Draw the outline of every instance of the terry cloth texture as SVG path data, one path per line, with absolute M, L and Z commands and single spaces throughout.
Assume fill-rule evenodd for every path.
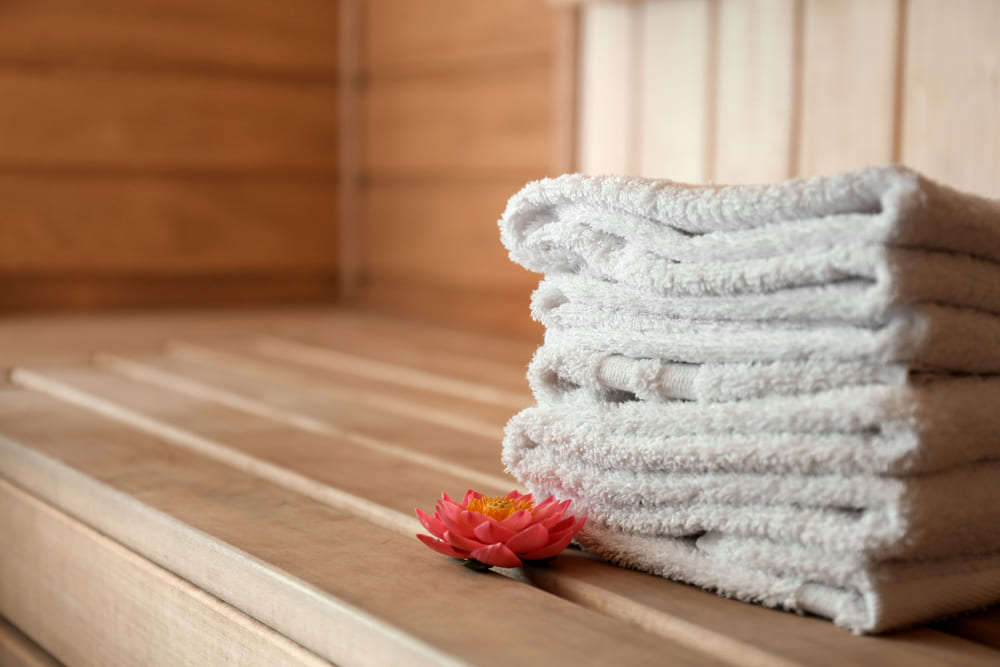
M 692 186 L 665 181 L 572 175 L 531 183 L 510 201 L 499 226 L 513 261 L 545 275 L 532 300 L 532 315 L 548 328 L 527 376 L 539 404 L 513 417 L 506 429 L 503 456 L 507 469 L 537 494 L 568 498 L 590 520 L 578 539 L 583 546 L 612 561 L 716 590 L 732 597 L 825 616 L 856 632 L 879 632 L 1000 602 L 1000 409 L 1000 208 L 1000 203 L 951 190 L 902 167 L 865 168 L 829 178 L 761 186 Z

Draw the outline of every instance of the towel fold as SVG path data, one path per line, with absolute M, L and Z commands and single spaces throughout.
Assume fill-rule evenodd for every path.
M 822 552 L 752 538 L 725 536 L 724 541 L 714 532 L 695 539 L 632 534 L 589 523 L 576 538 L 586 549 L 613 562 L 715 590 L 721 595 L 794 611 L 812 613 L 831 619 L 837 624 L 858 633 L 884 631 L 984 607 L 1000 599 L 1000 553 L 929 560 L 862 563 L 840 554 L 824 556 Z
M 613 352 L 592 350 L 562 341 L 554 334 L 536 352 L 528 368 L 529 386 L 540 403 L 553 403 L 581 395 L 597 400 L 617 402 L 636 399 L 653 402 L 679 401 L 722 402 L 774 396 L 816 393 L 846 386 L 899 385 L 922 381 L 920 375 L 910 375 L 905 365 L 888 365 L 869 362 L 816 359 L 797 361 L 727 363 L 676 363 L 657 358 L 634 358 Z
M 913 369 L 944 372 L 1000 373 L 1000 317 L 979 311 L 932 305 L 919 306 L 902 313 L 885 326 L 873 329 L 834 324 L 729 322 L 638 317 L 631 314 L 580 312 L 567 308 L 567 304 L 555 310 L 559 319 L 550 318 L 541 320 L 547 327 L 545 342 L 637 358 L 654 358 L 687 363 L 740 363 L 823 359 L 886 364 L 904 364 Z
M 684 263 L 737 261 L 799 255 L 804 251 L 850 247 L 840 255 L 855 266 L 872 265 L 873 256 L 864 257 L 856 247 L 885 245 L 965 254 L 985 260 L 1000 261 L 1000 203 L 947 188 L 900 166 L 864 168 L 832 177 L 759 186 L 695 186 L 645 179 L 570 175 L 536 181 L 511 198 L 500 222 L 501 237 L 513 260 L 533 271 L 550 274 L 582 273 L 640 287 L 671 289 L 674 274 Z M 823 262 L 810 256 L 789 273 L 822 271 Z M 695 279 L 692 293 L 715 293 L 732 289 L 711 284 L 708 291 L 701 291 Z M 844 272 L 833 264 L 831 275 Z M 729 273 L 722 273 L 722 281 L 731 282 Z M 811 277 L 811 284 L 830 281 Z
M 736 321 L 763 321 L 834 322 L 869 327 L 884 325 L 895 315 L 910 306 L 926 303 L 982 310 L 995 315 L 1000 313 L 1000 264 L 952 254 L 908 251 L 911 262 L 906 268 L 905 281 L 882 277 L 872 280 L 846 275 L 790 288 L 763 289 L 737 294 L 663 294 L 653 290 L 611 282 L 587 275 L 561 274 L 546 276 L 532 298 L 532 315 L 537 321 L 558 321 L 556 311 L 568 303 L 578 310 L 631 313 L 634 317 Z M 705 275 L 697 275 L 700 286 L 707 284 Z M 808 258 L 796 256 L 796 260 L 808 262 Z
M 1000 551 L 1000 504 L 993 502 L 996 488 L 1000 487 L 1000 462 L 964 466 L 937 473 L 901 477 L 831 474 L 824 475 L 740 473 L 685 473 L 625 470 L 581 462 L 555 448 L 536 448 L 517 451 L 506 450 L 503 456 L 510 472 L 541 494 L 572 499 L 576 508 L 601 525 L 631 533 L 685 537 L 715 531 L 808 546 L 875 559 L 898 558 L 930 558 Z
M 703 404 L 679 401 L 659 404 L 636 401 L 615 404 L 575 399 L 528 408 L 514 416 L 507 425 L 503 448 L 503 460 L 510 466 L 521 451 L 555 448 L 581 463 L 622 470 L 669 472 L 780 472 L 896 475 L 932 472 L 983 461 L 1000 461 L 1000 409 L 1000 378 L 936 378 L 917 385 L 848 387 L 810 395 L 765 398 L 724 403 Z

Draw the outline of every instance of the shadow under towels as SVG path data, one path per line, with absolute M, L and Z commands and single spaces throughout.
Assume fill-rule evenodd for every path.
M 578 541 L 587 548 L 616 562 L 717 590 L 732 597 L 823 615 L 857 632 L 878 632 L 1000 602 L 1000 410 L 1000 275 L 1000 204 L 957 192 L 901 167 L 867 168 L 829 178 L 764 186 L 695 187 L 666 181 L 573 175 L 531 183 L 510 201 L 499 226 L 513 260 L 546 275 L 532 300 L 532 313 L 548 330 L 528 371 L 538 405 L 512 418 L 502 454 L 509 471 L 538 494 L 569 498 L 591 519 Z

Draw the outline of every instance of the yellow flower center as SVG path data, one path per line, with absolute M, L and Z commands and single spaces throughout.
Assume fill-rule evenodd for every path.
M 521 500 L 516 502 L 512 499 L 500 496 L 488 497 L 484 497 L 473 499 L 469 501 L 466 507 L 468 511 L 476 512 L 490 517 L 499 521 L 507 518 L 515 512 L 522 510 L 533 511 L 533 501 L 529 500 Z

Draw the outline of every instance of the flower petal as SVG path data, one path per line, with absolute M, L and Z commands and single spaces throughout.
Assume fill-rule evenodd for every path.
M 465 559 L 469 558 L 469 553 L 460 551 L 450 545 L 423 534 L 417 534 L 416 537 L 427 546 L 436 551 L 445 555 L 457 558 Z
M 504 545 L 498 543 L 487 546 L 483 546 L 471 553 L 471 557 L 483 563 L 500 567 L 516 567 L 521 565 L 521 559 L 516 556 L 511 550 Z
M 464 512 L 460 506 L 454 503 L 446 505 L 441 505 L 437 516 L 448 529 L 459 532 L 468 537 L 473 537 L 472 528 L 474 526 L 468 524 L 462 517 Z
M 560 519 L 565 513 L 570 501 L 557 502 L 552 496 L 536 507 L 533 512 L 536 522 L 543 522 L 549 520 L 554 523 Z
M 547 527 L 552 534 L 558 533 L 575 524 L 576 520 L 576 516 L 569 516 L 562 519 L 556 523 Z
M 482 498 L 483 494 L 474 491 L 470 489 L 468 489 L 461 504 L 463 507 L 467 506 L 470 501 L 474 499 Z
M 541 524 L 535 524 L 524 529 L 505 542 L 506 546 L 515 554 L 536 551 L 546 545 L 549 540 L 549 533 Z
M 459 549 L 470 552 L 483 546 L 484 546 L 484 543 L 473 539 L 470 539 L 458 533 L 455 533 L 451 531 L 446 531 L 443 536 L 445 541 Z
M 480 524 L 491 519 L 489 517 L 480 513 L 463 510 L 460 516 L 463 523 L 471 528 L 475 528 Z
M 474 528 L 475 537 L 485 544 L 489 544 L 501 542 L 505 542 L 515 535 L 515 531 L 502 526 L 494 519 L 487 517 L 485 520 Z
M 416 508 L 415 511 L 422 525 L 431 533 L 436 537 L 441 538 L 446 528 L 445 524 L 435 517 L 430 516 L 418 508 Z
M 506 494 L 505 498 L 512 500 L 516 503 L 515 504 L 523 500 L 534 501 L 532 494 L 522 494 L 516 489 Z
M 568 535 L 572 538 L 575 534 L 581 530 L 586 520 L 585 516 L 557 532 L 555 531 L 550 531 L 550 542 L 554 542 L 563 539 L 564 536 Z M 575 517 L 568 517 L 571 519 L 575 519 Z
M 558 503 L 556 503 L 552 512 L 545 517 L 541 522 L 549 528 L 562 521 L 565 514 L 569 506 L 570 502 L 569 500 Z
M 572 536 L 567 536 L 562 539 L 533 552 L 521 554 L 521 558 L 525 560 L 542 560 L 554 557 L 568 547 L 569 544 L 572 540 Z
M 527 510 L 520 510 L 515 512 L 498 523 L 502 526 L 517 533 L 534 522 L 532 513 Z

